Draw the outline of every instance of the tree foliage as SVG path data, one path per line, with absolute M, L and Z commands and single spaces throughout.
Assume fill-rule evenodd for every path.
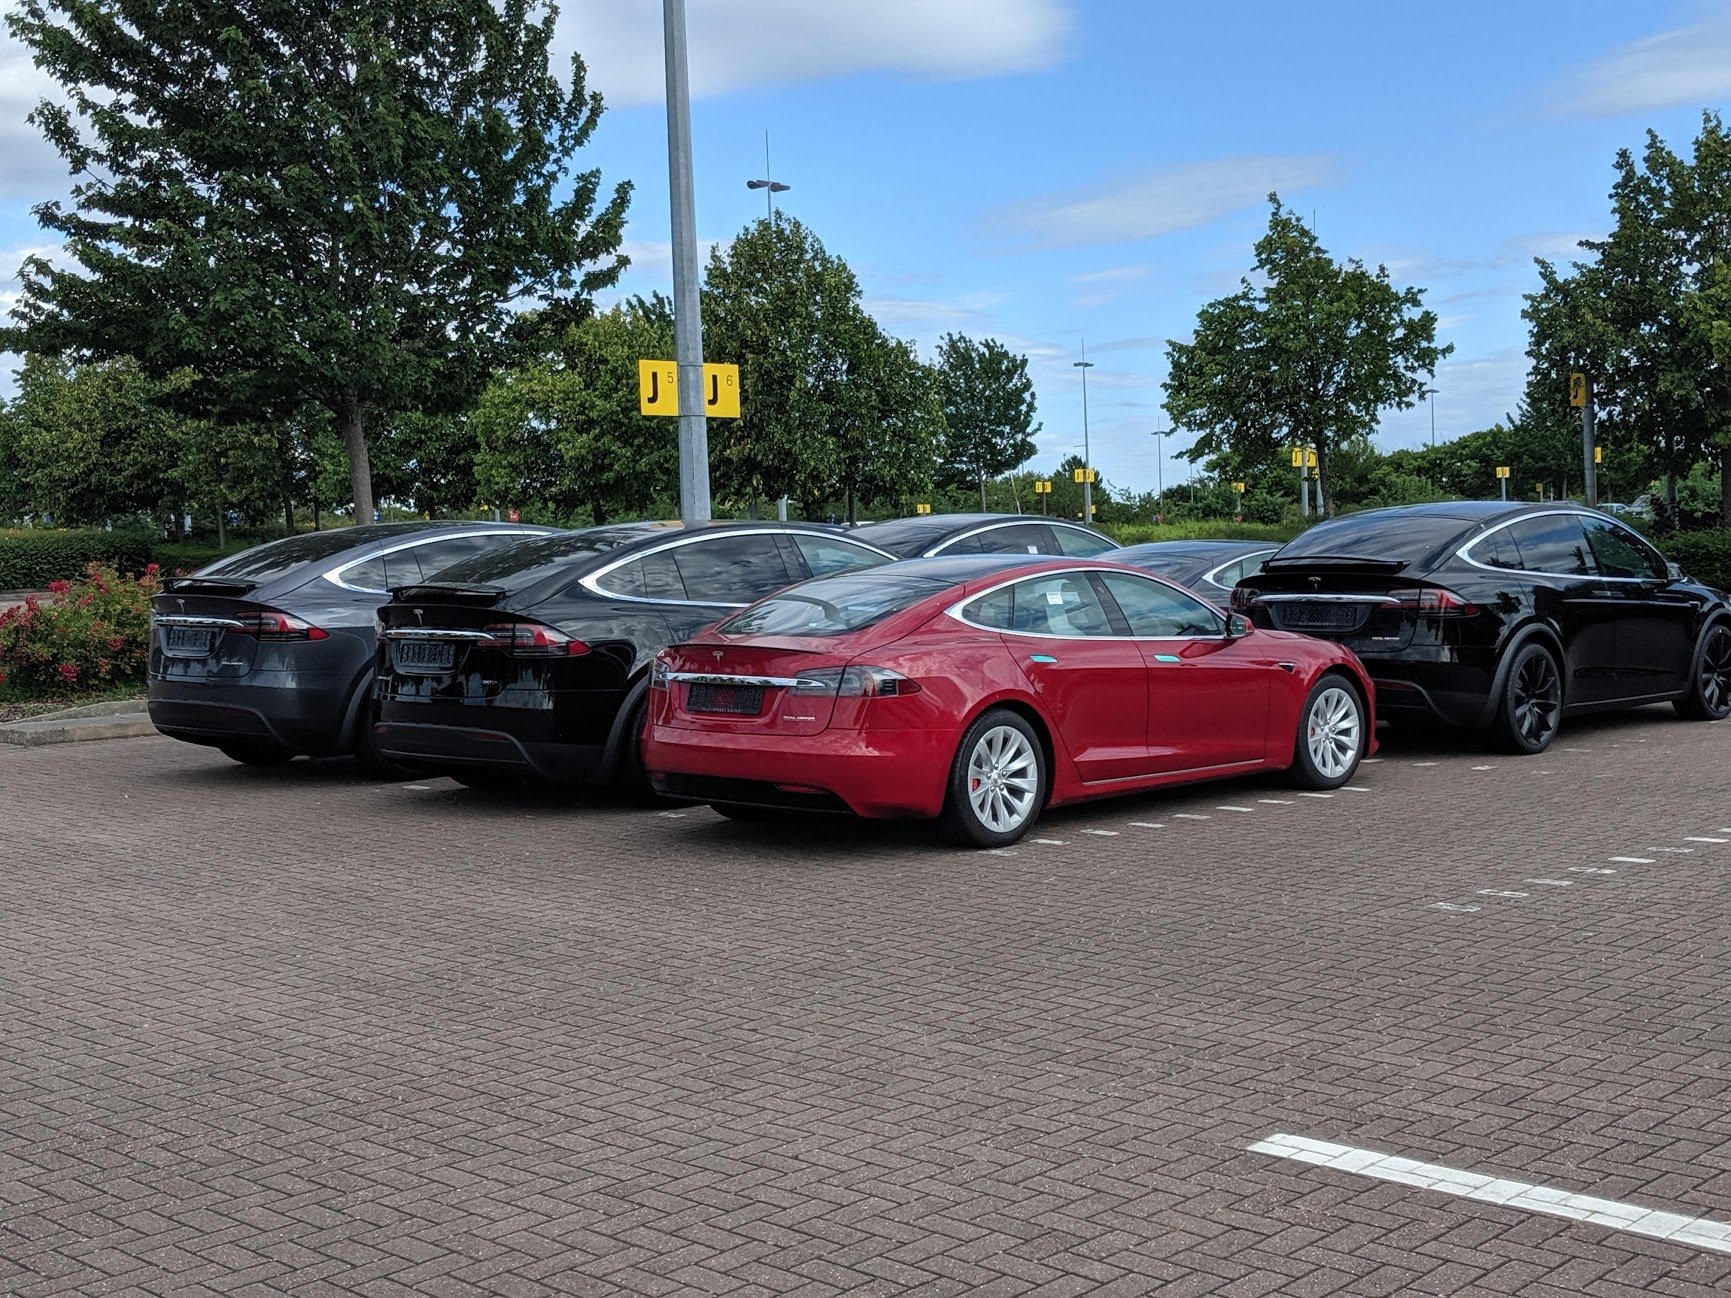
M 66 104 L 42 103 L 30 116 L 76 176 L 70 207 L 51 201 L 35 209 L 43 226 L 63 237 L 70 264 L 27 261 L 10 349 L 90 358 L 132 355 L 151 376 L 191 370 L 206 412 L 288 413 L 311 401 L 328 410 L 346 446 L 358 515 L 373 508 L 366 425 L 375 415 L 462 410 L 486 379 L 506 344 L 516 302 L 541 296 L 580 314 L 589 293 L 615 281 L 628 185 L 598 208 L 599 172 L 568 173 L 602 112 L 575 57 L 568 85 L 550 70 L 553 11 L 538 0 L 344 0 L 312 6 L 280 0 L 144 5 L 121 0 L 22 0 L 7 24 L 66 94 Z
M 1323 498 L 1332 502 L 1329 459 L 1334 447 L 1374 430 L 1380 411 L 1414 406 L 1439 360 L 1453 349 L 1435 343 L 1436 315 L 1422 306 L 1422 290 L 1393 286 L 1384 267 L 1369 272 L 1357 259 L 1337 265 L 1299 218 L 1272 196 L 1269 230 L 1255 245 L 1256 281 L 1242 279 L 1240 291 L 1202 307 L 1192 342 L 1168 342 L 1169 377 L 1165 382 L 1166 408 L 1175 425 L 1199 433 L 1188 455 L 1194 460 L 1224 453 L 1260 458 L 1271 458 L 1283 443 L 1315 446 Z
M 1025 462 L 1035 451 L 1034 435 L 1041 428 L 1034 420 L 1036 402 L 1025 356 L 1015 354 L 995 339 L 974 340 L 959 334 L 945 334 L 937 349 L 937 376 L 947 434 L 942 468 L 948 482 L 979 486 L 982 510 L 986 507 L 986 482 Z

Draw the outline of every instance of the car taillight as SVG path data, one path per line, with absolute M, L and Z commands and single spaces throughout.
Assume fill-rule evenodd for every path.
M 1478 606 L 1464 600 L 1454 592 L 1445 588 L 1433 586 L 1422 586 L 1415 588 L 1393 591 L 1389 594 L 1404 611 L 1412 611 L 1425 616 L 1474 616 L 1480 611 Z
M 580 656 L 589 653 L 589 647 L 586 643 L 545 624 L 529 622 L 488 624 L 481 629 L 490 638 L 479 643 L 485 648 L 500 649 L 514 656 Z
M 238 625 L 227 628 L 231 633 L 250 636 L 262 641 L 316 641 L 328 638 L 328 632 L 301 619 L 273 610 L 237 614 L 232 620 Z
M 670 667 L 664 657 L 658 656 L 652 663 L 649 679 L 649 689 L 665 691 L 669 686 L 668 675 Z
M 798 678 L 799 683 L 790 689 L 791 694 L 835 697 L 870 697 L 907 695 L 922 691 L 919 683 L 889 669 L 878 667 L 855 666 L 844 668 L 826 668 L 803 671 Z
M 1230 593 L 1230 606 L 1235 612 L 1247 613 L 1257 601 L 1258 592 L 1250 588 L 1235 586 Z

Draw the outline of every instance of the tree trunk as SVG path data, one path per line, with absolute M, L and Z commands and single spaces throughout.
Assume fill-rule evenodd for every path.
M 1676 520 L 1677 500 L 1677 478 L 1674 470 L 1667 470 L 1665 477 L 1665 498 L 1674 525 Z
M 848 524 L 853 525 L 857 523 L 857 506 L 854 486 L 850 483 L 847 488 L 846 497 L 846 513 Z
M 283 503 L 285 536 L 293 536 L 296 531 L 296 524 L 293 501 L 291 497 L 284 495 Z
M 370 472 L 370 458 L 365 438 L 362 409 L 357 396 L 351 393 L 344 396 L 337 414 L 350 467 L 356 526 L 374 522 L 374 503 Z
M 1721 521 L 1723 526 L 1731 527 L 1731 447 L 1722 452 L 1720 464 L 1721 490 Z
M 1314 481 L 1316 498 L 1315 503 L 1315 516 L 1319 519 L 1328 517 L 1329 513 L 1325 503 L 1328 498 L 1326 490 L 1327 477 L 1326 451 L 1321 437 L 1305 444 L 1315 446 L 1317 458 L 1316 473 Z
M 980 481 L 980 489 L 981 511 L 986 513 L 988 509 L 986 489 L 986 479 L 983 475 Z

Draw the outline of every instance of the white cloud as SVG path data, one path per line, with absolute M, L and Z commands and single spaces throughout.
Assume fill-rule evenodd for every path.
M 0 159 L 0 198 L 20 197 L 33 200 L 64 192 L 70 184 L 65 163 L 25 118 L 43 98 L 55 98 L 56 84 L 35 66 L 26 47 L 8 32 L 0 31 Z
M 1551 89 L 1550 111 L 1566 116 L 1613 116 L 1682 105 L 1707 105 L 1731 96 L 1731 14 L 1720 13 L 1703 21 L 1636 40 L 1569 72 Z
M 1287 194 L 1331 181 L 1337 169 L 1329 158 L 1320 155 L 1284 156 L 1224 157 L 1179 165 L 1012 206 L 998 213 L 994 223 L 1040 247 L 1068 247 L 1131 242 L 1205 225 L 1238 210 L 1263 201 L 1272 190 Z
M 1131 282 L 1145 278 L 1149 272 L 1149 267 L 1143 263 L 1110 268 L 1089 272 L 1075 274 L 1068 277 L 1070 283 L 1079 285 L 1108 284 Z
M 871 71 L 890 71 L 937 80 L 1020 72 L 1046 66 L 1064 56 L 1073 18 L 1063 0 L 874 0 L 869 4 L 828 0 L 689 0 L 686 33 L 692 96 L 718 95 L 749 87 L 790 84 Z M 604 0 L 565 6 L 559 18 L 558 47 L 584 56 L 592 84 L 612 106 L 661 103 L 666 89 L 661 5 L 654 0 Z

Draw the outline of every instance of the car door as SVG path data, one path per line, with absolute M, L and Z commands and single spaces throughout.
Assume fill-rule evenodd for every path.
M 999 631 L 1084 783 L 1100 783 L 1145 775 L 1149 768 L 1146 743 L 1147 671 L 1142 654 L 1121 623 L 1115 625 L 1086 572 L 1042 574 L 1004 585 L 972 601 L 961 613 L 966 622 Z
M 1693 660 L 1695 627 L 1700 607 L 1698 598 L 1675 588 L 1663 557 L 1630 529 L 1607 519 L 1583 515 L 1583 525 L 1609 595 L 1617 600 L 1614 681 L 1619 697 L 1636 698 L 1679 692 L 1684 688 Z
M 1148 667 L 1147 743 L 1153 770 L 1165 773 L 1260 762 L 1267 757 L 1269 708 L 1273 674 L 1278 668 L 1255 635 L 1228 640 L 1223 614 L 1187 592 L 1152 578 L 1113 571 L 1092 574 L 1128 625 Z
M 1558 511 L 1522 517 L 1507 526 L 1508 539 L 1517 547 L 1524 571 L 1533 574 L 1532 593 L 1535 611 L 1558 628 L 1564 645 L 1565 705 L 1602 703 L 1620 696 L 1615 674 L 1617 625 L 1622 611 L 1622 597 L 1612 594 L 1599 572 L 1578 513 Z

